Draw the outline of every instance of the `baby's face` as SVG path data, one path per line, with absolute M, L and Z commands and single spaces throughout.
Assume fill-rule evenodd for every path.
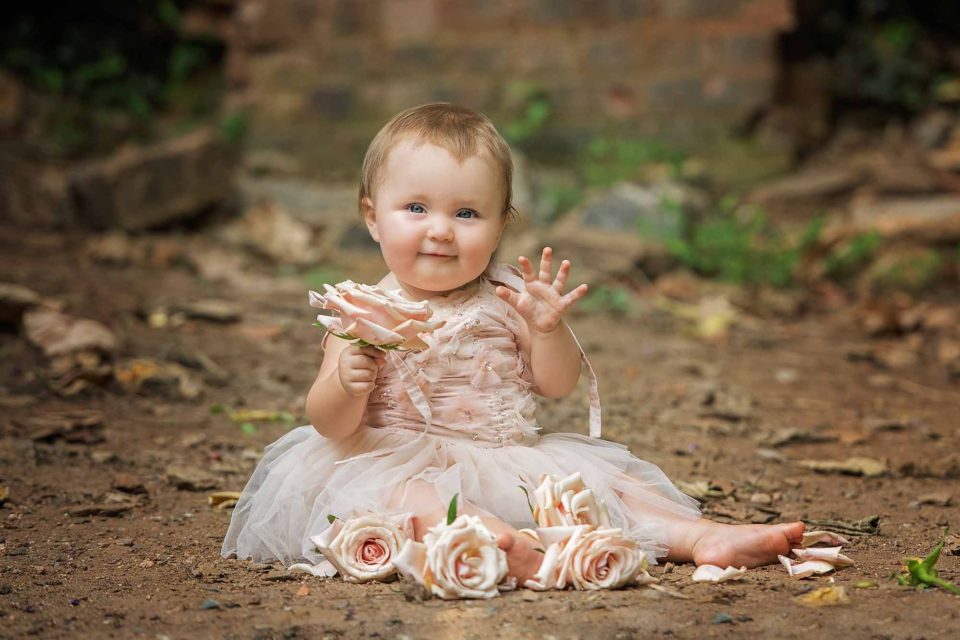
M 409 294 L 420 297 L 457 288 L 474 280 L 485 270 L 499 242 L 505 219 L 502 211 L 504 194 L 495 165 L 486 156 L 473 156 L 460 163 L 448 150 L 426 143 L 416 146 L 412 141 L 403 140 L 392 149 L 384 165 L 381 183 L 375 188 L 372 199 L 364 202 L 365 218 L 372 238 L 379 243 L 387 265 Z

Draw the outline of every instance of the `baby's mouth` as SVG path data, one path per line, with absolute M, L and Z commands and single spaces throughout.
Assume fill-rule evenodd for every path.
M 424 252 L 420 254 L 428 257 L 441 258 L 453 258 L 457 256 L 447 254 L 433 253 L 428 253 Z

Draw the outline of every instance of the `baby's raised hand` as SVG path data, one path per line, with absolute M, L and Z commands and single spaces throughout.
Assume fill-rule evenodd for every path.
M 338 363 L 338 372 L 341 385 L 348 394 L 355 397 L 363 396 L 372 392 L 380 368 L 384 362 L 384 352 L 372 346 L 359 347 L 355 345 L 350 345 L 341 351 Z
M 577 301 L 587 293 L 588 286 L 583 284 L 564 294 L 570 271 L 570 263 L 567 259 L 562 262 L 555 279 L 552 274 L 552 248 L 545 247 L 542 254 L 539 272 L 535 273 L 532 263 L 522 255 L 518 260 L 525 283 L 525 290 L 519 293 L 502 286 L 497 287 L 496 292 L 498 296 L 513 306 L 527 322 L 531 329 L 543 333 L 551 331 L 558 326 L 564 313 Z

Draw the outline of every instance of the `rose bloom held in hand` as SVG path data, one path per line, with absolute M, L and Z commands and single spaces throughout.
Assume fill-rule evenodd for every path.
M 360 340 L 368 344 L 384 348 L 415 349 L 427 348 L 419 334 L 431 332 L 444 325 L 443 321 L 428 321 L 433 312 L 426 301 L 415 302 L 405 299 L 396 292 L 387 291 L 375 286 L 360 284 L 347 280 L 334 286 L 324 284 L 325 295 L 310 290 L 309 299 L 312 307 L 335 311 L 337 316 L 318 315 L 316 321 L 333 334 L 345 339 Z
M 493 162 L 485 153 L 468 157 L 460 162 L 445 148 L 407 138 L 398 143 L 390 152 L 372 198 L 365 198 L 362 206 L 366 223 L 373 239 L 379 243 L 385 262 L 406 293 L 416 300 L 458 288 L 473 281 L 483 273 L 498 245 L 506 220 L 503 208 L 505 187 Z

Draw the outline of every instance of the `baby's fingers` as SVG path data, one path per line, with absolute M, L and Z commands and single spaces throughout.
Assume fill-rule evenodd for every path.
M 567 284 L 571 266 L 570 260 L 564 260 L 561 265 L 556 278 L 553 283 L 553 287 L 558 293 L 562 294 Z
M 534 274 L 533 266 L 529 259 L 524 256 L 519 256 L 518 259 L 522 276 L 525 282 L 533 282 L 536 278 Z
M 497 286 L 495 291 L 498 296 L 512 306 L 516 307 L 519 301 L 519 294 L 511 289 L 503 286 Z
M 376 361 L 378 365 L 382 365 L 385 361 L 385 352 L 377 347 L 371 346 L 366 346 L 359 349 L 360 353 Z
M 571 306 L 586 295 L 588 291 L 588 284 L 581 284 L 570 292 L 561 298 L 561 302 L 565 309 Z
M 552 276 L 552 247 L 545 247 L 542 252 L 540 267 L 539 278 L 543 283 L 549 283 Z

